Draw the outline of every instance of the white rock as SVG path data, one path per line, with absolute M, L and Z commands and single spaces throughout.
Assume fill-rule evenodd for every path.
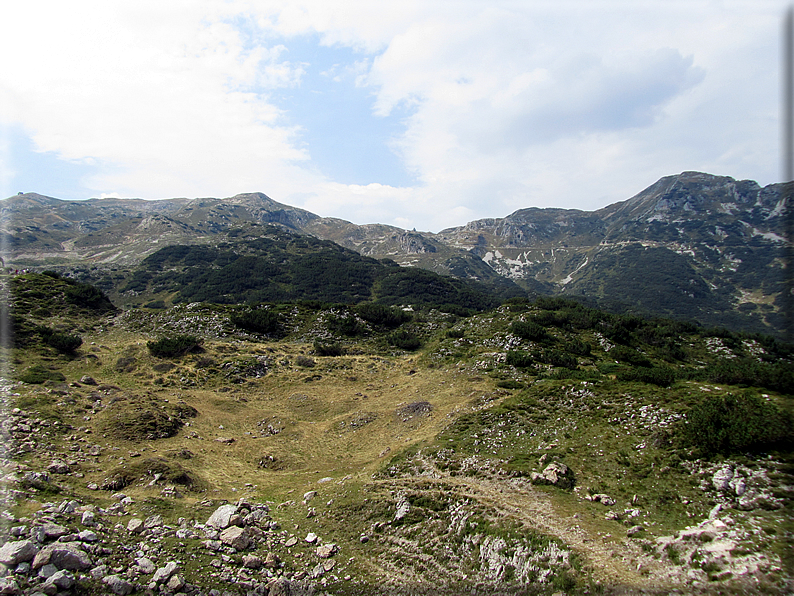
M 161 583 L 165 582 L 175 573 L 178 568 L 178 564 L 172 561 L 167 563 L 164 567 L 158 568 L 152 578 L 152 582 L 157 583 Z
M 206 522 L 207 525 L 220 529 L 224 529 L 229 527 L 232 515 L 237 514 L 237 505 L 227 504 L 219 507 L 215 511 Z
M 733 469 L 729 466 L 724 466 L 715 472 L 712 478 L 712 484 L 716 490 L 721 491 L 727 490 L 734 474 Z
M 31 540 L 9 541 L 0 549 L 0 563 L 10 566 L 14 566 L 22 562 L 31 561 L 35 557 L 39 549 Z

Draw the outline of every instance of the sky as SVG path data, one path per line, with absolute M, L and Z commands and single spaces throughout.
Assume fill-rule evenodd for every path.
M 28 191 L 63 199 L 107 198 L 229 197 L 242 192 L 262 192 L 279 202 L 360 224 L 381 223 L 434 232 L 477 219 L 504 216 L 526 207 L 557 207 L 593 210 L 631 197 L 664 176 L 695 170 L 768 184 L 781 180 L 781 37 L 786 1 L 498 0 L 231 0 L 29 1 L 5 4 L 0 22 L 0 197 Z

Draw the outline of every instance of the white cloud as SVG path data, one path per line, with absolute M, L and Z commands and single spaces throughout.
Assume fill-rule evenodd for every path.
M 478 217 L 499 216 L 529 205 L 593 208 L 628 197 L 662 176 L 693 168 L 771 183 L 777 176 L 778 39 L 785 2 L 775 0 L 748 2 L 569 2 L 448 0 L 388 2 L 354 0 L 140 2 L 25 2 L 7 8 L 0 29 L 0 121 L 29 130 L 38 149 L 78 163 L 95 163 L 95 173 L 83 182 L 99 196 L 226 196 L 259 189 L 277 200 L 360 223 L 379 222 L 436 230 Z M 328 80 L 370 88 L 377 117 L 396 118 L 408 107 L 404 133 L 390 143 L 419 183 L 404 189 L 378 184 L 344 185 L 317 171 L 295 125 L 287 125 L 288 106 L 277 107 L 271 95 L 282 88 L 300 94 L 307 64 L 290 60 L 289 46 L 298 37 L 318 36 L 321 45 L 355 48 L 356 60 L 327 70 Z

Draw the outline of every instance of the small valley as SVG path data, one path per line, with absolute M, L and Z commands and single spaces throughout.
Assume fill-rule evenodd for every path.
M 15 344 L 4 353 L 2 428 L 2 594 L 314 594 L 787 594 L 792 590 L 792 386 L 792 346 L 773 338 L 671 320 L 612 314 L 564 298 L 515 296 L 473 308 L 402 303 L 297 301 L 230 304 L 186 300 L 119 310 L 97 288 L 51 271 L 4 277 Z

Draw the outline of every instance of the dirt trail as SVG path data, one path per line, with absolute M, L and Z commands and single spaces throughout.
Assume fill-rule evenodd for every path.
M 486 505 L 528 527 L 561 540 L 585 559 L 588 572 L 603 585 L 629 590 L 666 591 L 681 586 L 683 578 L 677 576 L 677 570 L 642 551 L 639 546 L 625 541 L 611 541 L 606 537 L 598 535 L 597 531 L 586 519 L 573 519 L 558 512 L 548 494 L 531 486 L 528 482 L 514 483 L 506 480 L 460 476 L 451 476 L 437 468 L 433 475 L 410 478 L 400 478 L 401 483 L 418 483 L 437 482 L 455 486 L 461 495 Z
M 547 494 L 528 485 L 516 486 L 509 483 L 477 478 L 456 476 L 444 478 L 445 482 L 458 486 L 469 496 L 532 528 L 560 539 L 585 558 L 594 577 L 605 584 L 644 589 L 672 587 L 669 583 L 669 571 L 665 565 L 641 552 L 639 548 L 625 544 L 607 541 L 590 528 L 586 520 L 560 516 Z M 647 576 L 638 570 L 638 563 L 646 570 Z

